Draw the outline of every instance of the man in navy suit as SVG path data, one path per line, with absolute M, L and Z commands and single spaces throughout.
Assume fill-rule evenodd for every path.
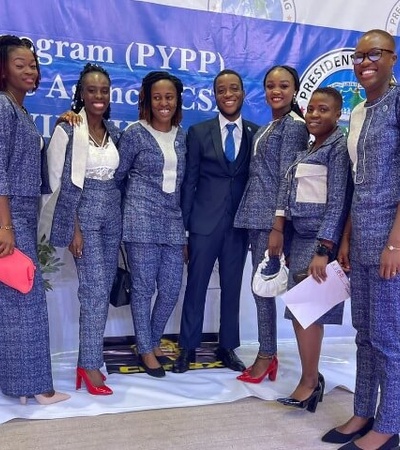
M 241 110 L 245 94 L 241 77 L 234 71 L 226 69 L 217 75 L 214 81 L 214 95 L 220 112 L 218 116 L 189 128 L 187 142 L 188 148 L 185 177 L 182 187 L 182 208 L 185 227 L 189 233 L 188 248 L 188 268 L 187 285 L 184 299 L 179 340 L 181 352 L 172 369 L 176 374 L 188 371 L 190 362 L 195 362 L 195 349 L 200 346 L 202 333 L 206 295 L 211 273 L 218 258 L 221 294 L 219 346 L 216 352 L 217 359 L 233 370 L 242 371 L 246 368 L 233 350 L 240 345 L 239 330 L 239 306 L 242 276 L 248 249 L 247 230 L 233 228 L 233 221 L 248 178 L 252 139 L 258 127 L 254 124 L 242 119 Z

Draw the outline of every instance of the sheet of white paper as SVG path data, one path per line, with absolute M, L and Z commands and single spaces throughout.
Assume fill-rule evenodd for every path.
M 310 325 L 334 306 L 350 297 L 350 285 L 349 280 L 336 260 L 327 265 L 327 278 L 325 282 L 319 284 L 310 276 L 292 288 L 280 297 L 305 330 Z

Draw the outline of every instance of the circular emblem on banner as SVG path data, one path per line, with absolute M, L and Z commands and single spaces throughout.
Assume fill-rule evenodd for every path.
M 221 3 L 220 11 L 224 13 L 246 16 L 279 21 L 294 22 L 296 19 L 296 9 L 294 0 L 276 0 L 256 1 L 258 2 L 247 0 L 222 0 Z
M 399 27 L 400 23 L 400 1 L 397 1 L 391 9 L 386 22 L 386 26 L 385 29 L 391 34 L 395 36 L 399 36 L 400 35 L 400 31 Z
M 332 87 L 338 90 L 342 94 L 343 102 L 342 115 L 339 122 L 340 126 L 347 129 L 351 111 L 357 104 L 364 100 L 365 97 L 363 88 L 359 85 L 353 71 L 353 65 L 350 56 L 354 52 L 354 48 L 344 48 L 331 51 L 324 54 L 310 64 L 301 76 L 300 83 L 300 88 L 297 96 L 297 100 L 302 111 L 305 112 L 309 101 L 313 92 L 320 87 Z

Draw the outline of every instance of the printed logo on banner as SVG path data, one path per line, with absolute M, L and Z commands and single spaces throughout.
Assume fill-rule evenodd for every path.
M 392 8 L 388 16 L 385 29 L 391 34 L 395 36 L 400 36 L 400 31 L 399 27 L 400 23 L 400 1 L 397 1 Z
M 262 19 L 291 22 L 295 22 L 296 18 L 296 10 L 294 0 L 267 0 L 263 1 L 237 0 L 216 0 L 211 2 L 210 3 L 210 11 L 215 11 L 243 16 L 254 17 Z
M 132 73 L 136 67 L 157 67 L 161 70 L 170 70 L 175 69 L 179 71 L 187 72 L 194 70 L 201 74 L 216 73 L 224 69 L 224 59 L 220 53 L 198 49 L 194 49 L 181 47 L 176 47 L 164 45 L 154 45 L 149 43 L 137 42 L 131 42 L 126 49 L 125 58 L 127 66 Z
M 325 53 L 311 63 L 301 76 L 300 83 L 300 88 L 297 96 L 297 100 L 301 109 L 305 112 L 312 93 L 319 87 L 325 87 L 329 86 L 338 90 L 341 94 L 343 98 L 343 104 L 342 115 L 338 124 L 347 131 L 350 114 L 353 108 L 359 103 L 364 100 L 364 93 L 363 89 L 358 83 L 353 71 L 353 65 L 350 56 L 354 52 L 354 48 L 343 48 Z

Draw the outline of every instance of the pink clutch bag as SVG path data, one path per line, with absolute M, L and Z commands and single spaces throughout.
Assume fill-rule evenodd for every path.
M 34 275 L 36 267 L 35 266 L 30 258 L 15 247 L 12 254 L 0 258 L 0 281 L 10 287 L 15 289 L 24 294 L 28 293 L 33 288 Z

